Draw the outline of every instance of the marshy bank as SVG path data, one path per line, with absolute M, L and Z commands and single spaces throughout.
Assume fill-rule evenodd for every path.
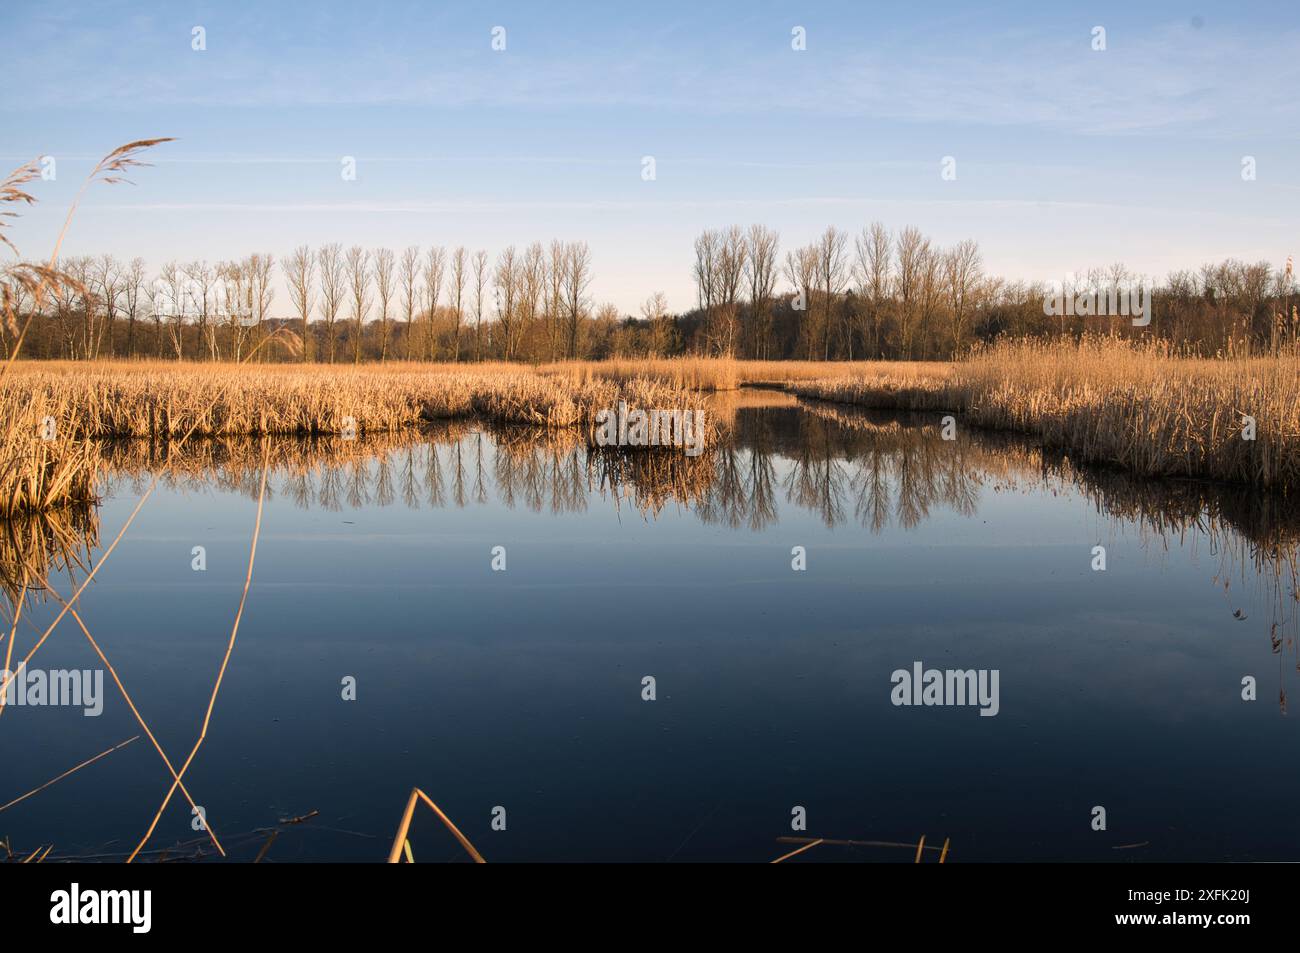
M 1267 355 L 1205 358 L 1183 356 L 1165 342 L 1086 336 L 1079 340 L 1040 339 L 1002 340 L 951 363 L 928 361 L 758 361 L 694 358 L 570 362 L 543 366 L 544 372 L 578 381 L 652 379 L 691 390 L 722 392 L 748 386 L 781 387 L 798 396 L 877 409 L 951 412 L 977 427 L 1019 431 L 1082 462 L 1122 468 L 1139 475 L 1188 477 L 1293 491 L 1300 485 L 1300 353 L 1284 346 Z
M 511 365 L 395 365 L 376 367 L 265 365 L 178 365 L 161 363 L 61 363 L 21 363 L 0 381 L 0 422 L 4 435 L 0 454 L 0 514 L 36 511 L 94 499 L 102 441 L 132 438 L 168 443 L 199 439 L 257 436 L 319 436 L 398 432 L 434 420 L 475 418 L 496 424 L 521 424 L 547 429 L 573 429 L 594 435 L 600 414 L 618 406 L 699 412 L 703 400 L 697 392 L 647 378 L 579 380 Z M 702 421 L 705 440 L 712 424 Z
M 515 364 L 240 365 L 155 362 L 17 363 L 1 382 L 0 513 L 35 511 L 94 498 L 99 452 L 94 440 L 143 437 L 160 442 L 266 435 L 316 436 L 400 431 L 432 420 L 477 418 L 487 422 L 576 430 L 594 441 L 600 413 L 622 404 L 649 409 L 701 411 L 707 396 L 747 387 L 779 387 L 801 397 L 873 408 L 951 412 L 976 427 L 1018 431 L 1083 463 L 1119 467 L 1141 476 L 1189 477 L 1291 492 L 1300 484 L 1300 356 L 1288 352 L 1264 357 L 1208 360 L 1181 357 L 1158 343 L 1136 344 L 1117 338 L 1086 338 L 1079 342 L 1007 341 L 976 351 L 962 362 L 775 362 L 696 358 L 570 362 L 532 367 Z
M 1300 354 L 1210 360 L 1179 357 L 1157 343 L 1141 345 L 1106 337 L 1073 343 L 1027 341 L 992 345 L 938 375 L 905 368 L 883 375 L 850 375 L 790 384 L 788 390 L 801 396 L 873 408 L 949 411 L 975 426 L 1019 431 L 1082 462 L 1117 467 L 1145 476 L 1208 479 L 1287 492 L 1300 489 Z

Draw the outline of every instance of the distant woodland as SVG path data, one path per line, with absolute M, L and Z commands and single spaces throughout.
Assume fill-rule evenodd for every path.
M 1229 260 L 1154 278 L 1132 274 L 1122 263 L 1082 270 L 1064 288 L 1066 294 L 1143 286 L 1155 304 L 1152 323 L 1138 328 L 1124 315 L 1046 315 L 1043 302 L 1061 289 L 1000 278 L 985 271 L 979 245 L 970 239 L 942 248 L 912 226 L 893 231 L 878 222 L 855 234 L 831 227 L 810 245 L 782 251 L 776 231 L 760 225 L 704 231 L 694 242 L 695 307 L 672 314 L 663 293 L 651 292 L 634 315 L 591 298 L 592 256 L 588 243 L 559 241 L 507 247 L 493 257 L 479 249 L 411 246 L 399 252 L 338 245 L 302 246 L 281 258 L 261 252 L 230 262 L 169 261 L 154 273 L 140 257 L 126 262 L 109 255 L 64 258 L 57 267 L 71 279 L 49 289 L 38 309 L 24 284 L 0 278 L 21 322 L 34 315 L 21 353 L 25 358 L 85 360 L 136 357 L 205 361 L 239 360 L 256 350 L 256 359 L 338 363 L 393 360 L 480 361 L 540 361 L 695 355 L 777 360 L 952 359 L 1001 336 L 1076 336 L 1097 333 L 1160 338 L 1186 354 L 1265 353 L 1296 345 L 1299 301 L 1291 268 Z M 5 355 L 13 348 L 15 327 L 2 331 Z

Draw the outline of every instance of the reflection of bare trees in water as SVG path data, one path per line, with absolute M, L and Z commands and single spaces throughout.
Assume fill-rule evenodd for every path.
M 504 506 L 559 513 L 584 510 L 593 494 L 628 502 L 650 517 L 670 502 L 691 507 L 702 521 L 760 530 L 778 520 L 778 497 L 818 514 L 829 527 L 844 523 L 851 500 L 855 519 L 877 532 L 893 518 L 903 527 L 916 526 L 940 501 L 962 512 L 974 511 L 983 460 L 971 460 L 961 445 L 938 441 L 932 430 L 888 420 L 868 427 L 788 407 L 736 411 L 729 427 L 733 440 L 718 442 L 696 458 L 675 449 L 624 450 L 592 448 L 575 432 L 519 427 L 479 427 L 462 422 L 429 427 L 414 444 L 408 436 L 367 435 L 353 439 L 278 440 L 273 445 L 268 497 L 280 491 L 300 507 L 318 506 L 329 511 L 391 505 L 399 497 L 407 507 L 482 505 L 494 496 Z M 163 478 L 163 485 L 187 490 L 215 489 L 255 495 L 258 479 L 253 442 L 209 441 L 194 444 Z M 139 441 L 111 444 L 106 455 L 111 468 L 106 492 L 139 487 L 165 459 L 154 445 Z
M 792 462 L 791 468 L 783 483 L 788 500 L 811 511 L 817 512 L 827 527 L 833 527 L 843 522 L 844 507 L 843 502 L 847 471 L 836 457 L 825 452 L 823 447 L 806 443 Z
M 269 494 L 281 492 L 301 507 L 389 506 L 400 497 L 406 507 L 482 505 L 494 496 L 503 506 L 561 513 L 585 509 L 593 495 L 631 501 L 650 516 L 671 502 L 690 507 L 705 522 L 762 530 L 779 519 L 778 493 L 789 504 L 814 512 L 830 528 L 852 521 L 877 533 L 891 524 L 906 529 L 920 525 L 940 507 L 965 516 L 975 513 L 984 486 L 1055 481 L 1053 487 L 1076 486 L 1092 497 L 1100 511 L 1136 522 L 1162 537 L 1197 530 L 1217 539 L 1215 528 L 1228 525 L 1246 547 L 1242 555 L 1256 565 L 1267 554 L 1295 553 L 1295 506 L 1279 500 L 1200 483 L 1155 483 L 1112 473 L 1077 470 L 1015 437 L 966 431 L 953 441 L 941 440 L 935 417 L 911 417 L 819 404 L 800 407 L 740 408 L 726 427 L 730 436 L 693 459 L 676 450 L 620 450 L 590 448 L 576 432 L 517 427 L 483 427 L 460 421 L 429 427 L 415 443 L 408 435 L 370 435 L 354 439 L 279 440 L 273 445 Z M 258 448 L 254 442 L 209 441 L 192 444 L 164 477 L 163 485 L 190 490 L 223 490 L 256 495 Z M 144 484 L 165 456 L 155 445 L 139 441 L 107 445 L 105 456 L 112 470 L 106 492 L 129 492 Z
M 552 471 L 554 478 L 549 485 L 552 489 L 551 511 L 556 513 L 586 510 L 588 484 L 583 481 L 586 471 L 585 462 L 580 460 L 576 450 L 567 454 L 557 455 L 553 458 Z
M 718 522 L 737 529 L 749 521 L 749 494 L 746 487 L 748 469 L 744 457 L 754 458 L 753 453 L 747 454 L 731 445 L 718 448 L 714 455 L 713 480 L 697 506 L 697 512 L 703 521 L 711 523 Z
M 889 460 L 882 454 L 869 454 L 855 469 L 850 485 L 855 503 L 854 517 L 874 533 L 879 533 L 888 524 L 890 504 Z
M 475 454 L 475 502 L 481 505 L 487 502 L 487 491 L 484 479 L 483 456 L 483 448 L 484 436 L 481 432 L 476 434 L 474 438 Z
M 956 441 L 941 440 L 935 415 L 913 417 L 810 402 L 804 406 L 737 407 L 727 416 L 724 435 L 697 458 L 673 449 L 623 450 L 592 448 L 576 431 L 484 426 L 462 421 L 429 426 L 414 443 L 410 434 L 274 441 L 268 497 L 279 491 L 296 505 L 330 510 L 391 505 L 398 497 L 408 508 L 481 505 L 493 497 L 503 506 L 557 514 L 584 511 L 595 497 L 653 518 L 672 503 L 707 523 L 761 530 L 779 521 L 779 502 L 815 513 L 829 528 L 852 522 L 877 534 L 891 525 L 910 530 L 942 508 L 965 516 L 975 513 L 984 488 L 1082 492 L 1106 518 L 1135 524 L 1148 542 L 1207 541 L 1220 566 L 1216 579 L 1230 602 L 1243 585 L 1264 586 L 1262 597 L 1272 608 L 1270 638 L 1280 663 L 1294 664 L 1298 655 L 1297 553 L 1300 549 L 1300 507 L 1276 497 L 1198 482 L 1155 482 L 1114 472 L 1079 469 L 1017 437 L 963 430 Z M 0 579 L 11 605 L 41 573 L 74 569 L 98 541 L 94 510 L 83 507 L 7 524 L 0 538 Z M 234 440 L 189 443 L 160 482 L 177 489 L 234 492 L 256 497 L 261 445 Z M 166 445 L 131 441 L 105 444 L 109 493 L 136 494 L 168 457 Z
M 829 528 L 846 522 L 846 501 L 852 501 L 854 520 L 874 532 L 880 532 L 894 520 L 905 530 L 919 525 L 940 505 L 966 516 L 975 512 L 985 472 L 987 449 L 968 440 L 942 441 L 932 419 L 923 423 L 888 415 L 816 405 L 791 415 L 795 433 L 786 452 L 792 463 L 783 485 L 789 501 L 818 514 Z
M 451 469 L 451 484 L 452 500 L 458 508 L 462 508 L 466 505 L 464 453 L 462 441 L 456 440 L 451 446 L 449 465 Z M 431 449 L 436 459 L 436 447 Z
M 424 456 L 425 486 L 425 492 L 428 503 L 434 508 L 439 508 L 445 505 L 445 492 L 442 469 L 440 466 L 435 444 L 423 444 L 418 449 L 413 448 L 409 451 L 413 454 L 420 453 Z
M 512 508 L 520 504 L 535 513 L 547 509 L 555 513 L 582 511 L 586 508 L 588 491 L 578 439 L 571 433 L 538 430 L 533 428 L 500 428 L 491 433 L 495 446 L 494 472 L 497 497 L 505 505 Z
M 416 471 L 416 454 L 413 447 L 408 447 L 396 452 L 400 457 L 401 483 L 402 501 L 409 508 L 415 508 L 419 506 L 421 486 Z
M 340 500 L 342 480 L 342 467 L 326 466 L 320 472 L 320 483 L 318 493 L 319 504 L 328 511 L 337 511 L 342 509 Z
M 963 515 L 974 514 L 984 485 L 1051 480 L 1085 490 L 1101 511 L 1136 522 L 1162 537 L 1194 529 L 1211 535 L 1224 524 L 1242 537 L 1243 555 L 1257 564 L 1269 554 L 1295 553 L 1295 507 L 1282 501 L 1199 483 L 1157 483 L 1073 468 L 1017 438 L 966 431 L 955 441 L 941 440 L 934 417 L 915 418 L 812 403 L 804 407 L 740 408 L 726 428 L 731 437 L 693 458 L 673 449 L 621 450 L 591 448 L 575 432 L 451 422 L 427 428 L 414 443 L 409 435 L 369 435 L 348 441 L 332 438 L 275 441 L 271 453 L 270 495 L 279 491 L 300 507 L 389 506 L 400 497 L 406 507 L 484 504 L 493 496 L 503 505 L 561 513 L 585 509 L 592 494 L 633 501 L 651 515 L 670 502 L 688 505 L 705 522 L 759 529 L 778 521 L 778 491 L 788 503 L 815 513 L 831 528 L 852 520 L 876 533 L 893 524 L 905 529 L 919 525 L 941 507 Z M 207 441 L 190 444 L 162 480 L 164 486 L 188 490 L 225 490 L 252 496 L 257 492 L 258 447 L 255 442 Z M 142 486 L 166 457 L 166 450 L 141 440 L 106 445 L 105 457 L 111 469 L 105 492 L 128 493 Z

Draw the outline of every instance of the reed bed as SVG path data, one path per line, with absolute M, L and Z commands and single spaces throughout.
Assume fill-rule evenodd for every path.
M 1141 475 L 1196 477 L 1288 490 L 1300 485 L 1300 356 L 1212 360 L 1179 358 L 1160 346 L 1098 337 L 1077 342 L 1007 341 L 978 351 L 962 363 L 900 362 L 817 363 L 694 359 L 575 362 L 530 368 L 501 363 L 472 365 L 400 364 L 375 366 L 183 365 L 167 362 L 19 363 L 0 382 L 0 516 L 93 500 L 102 464 L 99 439 L 140 436 L 165 443 L 192 432 L 196 437 L 221 438 L 283 434 L 314 436 L 394 432 L 430 421 L 478 418 L 492 423 L 585 431 L 591 441 L 596 413 L 624 401 L 636 408 L 709 409 L 705 392 L 724 392 L 743 385 L 777 385 L 798 396 L 872 408 L 953 412 L 976 426 L 1021 431 L 1084 462 L 1123 467 Z M 722 422 L 718 413 L 706 413 L 708 441 L 715 439 Z M 1246 414 L 1254 419 L 1254 439 L 1243 439 Z
M 82 438 L 138 437 L 171 438 L 190 432 L 201 437 L 277 434 L 315 435 L 345 432 L 393 431 L 425 420 L 477 416 L 499 423 L 520 423 L 552 427 L 575 427 L 592 420 L 597 412 L 625 400 L 631 405 L 686 409 L 700 405 L 688 393 L 660 382 L 642 379 L 573 381 L 517 367 L 505 370 L 498 366 L 450 369 L 437 365 L 406 365 L 390 367 L 187 365 L 136 363 L 72 364 L 25 364 L 0 384 L 0 402 L 7 406 L 36 401 L 57 419 L 59 433 Z
M 618 359 L 602 361 L 574 361 L 540 365 L 541 373 L 576 381 L 649 379 L 691 391 L 731 391 L 743 386 L 781 386 L 792 382 L 832 380 L 904 373 L 932 376 L 944 373 L 948 365 L 938 362 L 840 362 L 739 360 L 728 358 L 681 357 L 669 359 Z
M 580 380 L 508 365 L 451 366 L 410 364 L 382 367 L 251 365 L 180 365 L 158 362 L 19 364 L 0 381 L 0 421 L 4 434 L 0 459 L 0 515 L 32 511 L 93 499 L 99 468 L 98 440 L 133 437 L 167 442 L 189 435 L 202 438 L 273 435 L 352 435 L 396 431 L 429 421 L 475 417 L 495 423 L 593 430 L 597 413 L 623 402 L 639 408 L 701 409 L 704 401 L 696 393 L 659 380 L 596 378 Z
M 0 516 L 29 512 L 40 512 L 56 506 L 93 501 L 101 466 L 100 450 L 97 445 L 57 426 L 58 421 L 72 419 L 76 414 L 69 394 L 41 389 L 28 390 L 15 385 L 11 375 L 0 381 L 0 491 Z
M 933 374 L 924 369 L 911 373 L 886 370 L 872 374 L 795 382 L 786 385 L 786 390 L 796 396 L 878 410 L 929 411 L 966 409 L 962 397 L 955 385 L 954 366 L 950 365 Z
M 975 426 L 1022 431 L 1082 462 L 1121 467 L 1141 475 L 1202 478 L 1288 491 L 1300 487 L 1300 355 L 1223 359 L 1190 359 L 1177 356 L 1159 343 L 1134 343 L 1114 338 L 1086 338 L 1080 342 L 1003 341 L 979 351 L 944 375 L 863 376 L 790 384 L 796 395 L 878 408 L 958 411 Z M 1254 420 L 1253 440 L 1248 427 L 1248 417 Z

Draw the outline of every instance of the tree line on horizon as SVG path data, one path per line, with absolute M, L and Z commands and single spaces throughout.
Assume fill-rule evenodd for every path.
M 58 263 L 69 279 L 51 288 L 32 322 L 22 356 L 39 359 L 165 358 L 204 361 L 245 359 L 348 363 L 378 360 L 511 361 L 697 356 L 776 360 L 952 359 L 1001 336 L 1077 336 L 1092 332 L 1161 338 L 1188 354 L 1257 353 L 1295 344 L 1300 327 L 1292 268 L 1234 260 L 1173 272 L 1158 285 L 1117 264 L 1080 273 L 1062 286 L 1008 280 L 985 273 L 978 243 L 968 239 L 943 248 L 909 225 L 893 234 L 878 221 L 854 235 L 830 226 L 812 243 L 780 253 L 778 232 L 763 225 L 705 230 L 694 241 L 695 308 L 674 315 L 662 291 L 650 294 L 635 316 L 591 300 L 592 260 L 586 241 L 509 246 L 492 258 L 483 250 L 408 247 L 401 252 L 336 244 L 298 247 L 278 262 L 266 252 L 220 263 L 169 261 L 152 275 L 141 257 L 125 263 L 110 255 L 69 257 Z M 1137 284 L 1145 287 L 1155 304 L 1152 323 L 1136 328 L 1126 315 L 1045 314 L 1044 299 L 1089 290 L 1105 294 Z M 21 283 L 0 279 L 21 317 L 32 313 L 32 299 Z M 272 314 L 276 267 L 288 294 L 288 313 Z M 0 332 L 6 357 L 13 347 L 14 328 Z

